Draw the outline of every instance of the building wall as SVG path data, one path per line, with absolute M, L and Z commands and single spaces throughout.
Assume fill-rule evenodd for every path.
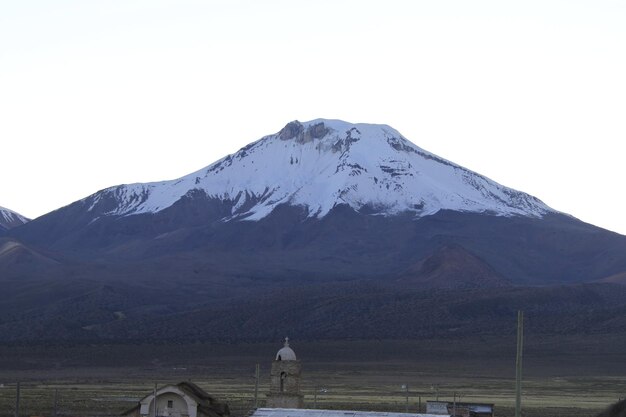
M 188 408 L 188 404 L 183 397 L 175 393 L 169 392 L 157 394 L 157 416 L 184 417 L 188 417 L 192 414 Z M 154 416 L 154 401 L 150 406 L 148 416 Z M 172 401 L 172 407 L 168 407 L 169 401 Z
M 281 408 L 296 409 L 304 407 L 302 395 L 286 395 L 284 394 L 273 396 L 270 393 L 267 398 L 266 407 L 269 408 Z
M 267 398 L 267 407 L 274 408 L 303 408 L 303 397 L 300 393 L 300 387 L 301 365 L 299 361 L 281 361 L 277 360 L 272 363 L 270 375 L 270 392 Z
M 172 385 L 160 388 L 157 392 L 157 396 L 156 403 L 157 403 L 156 412 L 157 417 L 163 416 L 168 417 L 197 417 L 197 411 L 198 405 L 196 401 L 177 387 Z M 140 415 L 143 417 L 153 417 L 155 412 L 154 407 L 154 395 L 149 395 L 140 400 Z M 172 406 L 168 407 L 170 400 Z
M 273 361 L 270 374 L 270 393 L 279 393 L 281 392 L 295 394 L 300 394 L 300 386 L 301 366 L 300 361 Z M 283 381 L 281 391 L 281 375 L 284 375 L 282 379 Z

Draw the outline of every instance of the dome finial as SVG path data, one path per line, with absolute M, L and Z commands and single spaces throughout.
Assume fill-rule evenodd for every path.
M 289 338 L 285 336 L 285 340 L 284 345 L 278 352 L 276 356 L 276 360 L 279 361 L 288 361 L 292 360 L 294 361 L 296 360 L 296 356 L 294 351 L 293 351 L 289 345 Z

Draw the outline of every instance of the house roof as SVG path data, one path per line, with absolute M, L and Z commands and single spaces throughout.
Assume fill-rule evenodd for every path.
M 198 402 L 204 402 L 213 403 L 217 401 L 214 397 L 209 394 L 197 385 L 193 383 L 188 381 L 184 381 L 176 384 L 177 387 L 192 397 Z
M 407 413 L 379 412 L 343 410 L 306 409 L 294 409 L 272 408 L 258 408 L 250 417 L 445 417 L 441 415 L 423 414 Z
M 186 393 L 195 399 L 198 404 L 198 411 L 213 417 L 221 417 L 230 415 L 229 407 L 226 403 L 222 403 L 209 394 L 197 385 L 191 382 L 182 382 L 176 385 L 179 389 Z

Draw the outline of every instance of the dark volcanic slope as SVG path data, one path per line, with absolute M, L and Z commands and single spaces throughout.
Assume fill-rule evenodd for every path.
M 133 305 L 146 303 L 148 298 L 156 296 L 155 292 L 144 292 L 131 297 L 127 291 L 104 286 L 77 296 L 77 285 L 66 287 L 64 301 L 35 309 L 27 314 L 4 317 L 0 323 L 0 333 L 5 341 L 31 340 L 47 343 L 64 340 L 93 342 L 99 340 L 132 341 L 206 341 L 219 342 L 268 341 L 278 339 L 288 334 L 301 340 L 362 339 L 392 339 L 459 338 L 494 335 L 513 335 L 517 309 L 524 309 L 527 319 L 527 332 L 537 339 L 544 335 L 577 335 L 588 338 L 600 334 L 626 334 L 626 287 L 608 284 L 521 288 L 501 288 L 488 291 L 476 290 L 397 290 L 364 283 L 311 286 L 283 290 L 225 305 L 214 305 L 209 301 L 184 312 L 164 307 L 159 311 L 133 311 Z
M 479 335 L 509 335 L 515 332 L 514 320 L 518 309 L 525 310 L 528 324 L 526 330 L 536 336 L 543 334 L 585 334 L 622 333 L 626 332 L 626 287 L 612 285 L 582 285 L 567 287 L 499 289 L 487 292 L 450 290 L 418 291 L 414 290 L 400 291 L 373 286 L 344 284 L 333 287 L 308 287 L 279 292 L 270 297 L 253 300 L 234 306 L 215 308 L 208 306 L 153 322 L 129 323 L 118 322 L 101 329 L 103 335 L 123 335 L 132 339 L 143 334 L 171 334 L 182 340 L 273 340 L 285 334 L 295 335 L 300 339 L 320 340 L 328 339 L 386 339 L 455 338 Z
M 188 197 L 160 213 L 120 217 L 107 217 L 85 224 L 79 222 L 80 202 L 12 230 L 12 234 L 31 245 L 61 251 L 79 261 L 105 260 L 110 264 L 147 263 L 146 274 L 163 275 L 149 267 L 159 258 L 182 255 L 186 264 L 218 270 L 222 273 L 278 279 L 351 279 L 363 276 L 385 280 L 413 277 L 410 281 L 426 283 L 425 276 L 416 281 L 415 272 L 433 274 L 423 269 L 416 271 L 417 265 L 446 246 L 453 246 L 466 253 L 464 260 L 473 264 L 455 266 L 456 271 L 476 269 L 474 276 L 498 286 L 504 283 L 542 285 L 554 283 L 589 282 L 626 272 L 626 237 L 581 222 L 568 216 L 553 214 L 540 218 L 494 216 L 446 211 L 418 219 L 407 216 L 384 217 L 364 215 L 344 206 L 338 206 L 322 219 L 307 218 L 299 207 L 282 206 L 269 216 L 258 221 L 221 221 L 219 203 L 201 194 Z M 469 274 L 464 285 L 471 284 Z M 484 265 L 476 270 L 478 262 Z M 74 226 L 65 228 L 67 222 Z
M 155 229 L 140 224 L 169 214 L 133 216 L 132 240 L 117 232 L 100 250 L 98 234 L 110 230 L 124 230 L 124 218 L 112 224 L 91 224 L 93 240 L 84 240 L 81 248 L 63 252 L 72 259 L 51 256 L 10 241 L 15 253 L 33 260 L 16 268 L 15 257 L 0 258 L 4 288 L 12 296 L 0 303 L 0 310 L 7 312 L 0 321 L 0 336 L 4 340 L 133 340 L 142 338 L 160 340 L 268 340 L 287 331 L 302 338 L 346 337 L 357 338 L 393 338 L 442 337 L 448 334 L 495 334 L 511 326 L 507 317 L 521 307 L 543 325 L 538 331 L 585 335 L 595 331 L 626 332 L 622 320 L 626 287 L 612 284 L 582 285 L 560 285 L 617 276 L 624 270 L 625 238 L 559 214 L 546 219 L 508 218 L 445 211 L 419 220 L 363 215 L 341 206 L 320 221 L 306 220 L 296 208 L 284 207 L 259 222 L 217 222 L 193 224 L 189 215 L 186 227 L 173 229 L 173 218 L 160 218 Z M 561 284 L 543 288 L 521 288 L 521 284 Z M 42 265 L 30 273 L 27 265 Z

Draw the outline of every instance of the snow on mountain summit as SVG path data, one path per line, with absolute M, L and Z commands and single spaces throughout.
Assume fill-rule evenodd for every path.
M 10 229 L 28 222 L 31 220 L 9 209 L 0 206 L 0 228 Z
M 553 210 L 535 197 L 503 186 L 487 178 L 423 150 L 406 139 L 397 131 L 387 125 L 355 124 L 337 120 L 319 119 L 307 122 L 292 121 L 276 134 L 266 136 L 205 168 L 176 180 L 141 184 L 122 185 L 106 189 L 88 198 L 90 209 L 105 215 L 127 215 L 156 212 L 169 207 L 186 195 L 200 190 L 210 197 L 232 203 L 231 219 L 257 220 L 269 215 L 280 203 L 305 207 L 311 217 L 322 217 L 338 204 L 346 204 L 357 210 L 370 214 L 389 215 L 410 212 L 419 217 L 433 214 L 442 209 L 508 216 L 517 215 L 539 217 Z

